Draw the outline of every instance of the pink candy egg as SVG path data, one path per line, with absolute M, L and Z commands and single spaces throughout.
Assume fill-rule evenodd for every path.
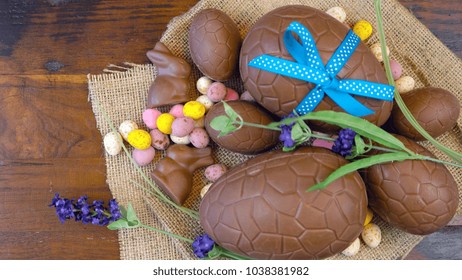
M 396 61 L 394 60 L 390 60 L 390 66 L 393 78 L 395 80 L 399 79 L 401 77 L 402 73 L 403 70 L 401 65 Z
M 211 84 L 207 90 L 207 95 L 212 102 L 218 102 L 223 100 L 227 94 L 227 89 L 225 85 L 223 83 L 219 82 L 215 82 Z
M 329 149 L 332 149 L 334 142 L 321 139 L 315 139 L 312 144 L 312 146 L 317 147 L 321 147 Z
M 158 117 L 163 113 L 156 109 L 147 109 L 143 112 L 142 117 L 143 121 L 148 128 L 153 129 L 157 128 L 157 126 L 156 122 Z
M 190 134 L 190 140 L 192 145 L 197 148 L 204 148 L 209 144 L 210 140 L 209 136 L 204 128 L 202 128 L 196 127 L 198 128 L 194 128 L 193 130 Z
M 208 166 L 205 170 L 205 176 L 210 182 L 214 182 L 218 180 L 222 175 L 226 173 L 227 169 L 227 167 L 223 164 L 215 164 Z
M 249 95 L 251 94 L 247 91 L 245 91 L 245 92 L 241 94 L 240 99 L 241 100 L 247 101 L 254 102 L 255 100 L 252 95 Z
M 171 134 L 178 137 L 183 137 L 191 133 L 194 128 L 195 124 L 195 122 L 192 118 L 188 117 L 181 117 L 175 119 L 172 124 L 172 132 Z
M 170 109 L 169 113 L 175 117 L 176 118 L 184 117 L 183 111 L 183 107 L 185 107 L 181 104 L 176 104 Z
M 227 88 L 227 93 L 225 97 L 224 98 L 225 101 L 235 100 L 239 100 L 239 94 L 234 90 L 230 88 Z
M 135 161 L 137 165 L 141 166 L 145 166 L 152 162 L 155 156 L 155 150 L 153 147 L 149 147 L 149 148 L 144 150 L 134 149 L 132 153 L 132 156 Z
M 169 137 L 161 132 L 159 129 L 155 129 L 150 132 L 150 133 L 152 141 L 151 143 L 152 147 L 153 147 L 158 150 L 166 150 L 168 147 L 170 143 Z

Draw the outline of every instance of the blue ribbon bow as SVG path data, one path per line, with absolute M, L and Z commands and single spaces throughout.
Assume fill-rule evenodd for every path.
M 315 44 L 313 37 L 307 28 L 298 22 L 292 22 L 284 33 L 284 40 L 285 46 L 289 53 L 296 61 L 295 62 L 264 54 L 253 59 L 248 65 L 260 69 L 285 76 L 316 84 L 316 87 L 309 92 L 295 109 L 299 115 L 303 115 L 314 110 L 318 105 L 326 94 L 337 104 L 349 114 L 360 117 L 374 113 L 374 111 L 368 108 L 355 99 L 352 95 L 368 97 L 381 100 L 392 101 L 393 99 L 394 87 L 388 85 L 370 82 L 365 80 L 337 79 L 336 75 L 343 67 L 354 52 L 360 41 L 360 38 L 350 30 L 343 41 L 334 53 L 326 65 L 324 66 Z M 300 39 L 301 43 L 295 38 L 292 32 L 296 33 Z

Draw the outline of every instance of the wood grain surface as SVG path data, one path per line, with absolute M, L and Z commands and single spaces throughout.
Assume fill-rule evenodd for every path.
M 87 193 L 90 199 L 110 199 L 111 195 L 105 181 L 105 167 L 101 137 L 98 131 L 88 98 L 86 75 L 100 73 L 109 64 L 120 64 L 126 61 L 137 63 L 147 63 L 146 52 L 159 40 L 169 21 L 174 17 L 182 14 L 196 4 L 196 0 L 169 1 L 165 0 L 128 0 L 108 1 L 82 0 L 68 1 L 50 0 L 46 1 L 0 0 L 0 259 L 119 259 L 118 232 L 110 231 L 103 227 L 67 222 L 62 226 L 48 205 L 56 192 L 67 198 L 75 198 Z M 461 1 L 457 0 L 408 1 L 402 0 L 403 4 L 407 7 L 441 40 L 458 56 L 462 58 Z

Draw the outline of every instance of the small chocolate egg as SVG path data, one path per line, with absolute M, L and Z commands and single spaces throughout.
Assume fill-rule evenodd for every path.
M 437 231 L 446 225 L 453 217 L 457 209 L 459 202 L 458 186 L 451 174 L 443 164 L 421 160 L 405 160 L 373 165 L 362 171 L 363 178 L 366 184 L 369 203 L 369 207 L 386 222 L 395 227 L 413 234 L 424 235 Z M 418 154 L 426 156 L 433 157 L 431 153 L 423 147 L 415 142 L 402 136 L 395 135 L 409 149 Z M 372 153 L 380 153 L 376 151 Z
M 346 19 L 347 16 L 345 11 L 342 7 L 336 6 L 337 7 L 333 7 L 327 10 L 326 13 L 333 17 L 339 21 L 343 23 Z
M 190 136 L 188 135 L 181 137 L 176 136 L 172 135 L 170 135 L 171 140 L 176 144 L 178 144 L 187 145 L 191 143 L 190 138 Z
M 363 41 L 364 41 L 369 38 L 372 34 L 373 30 L 372 26 L 368 21 L 364 20 L 360 20 L 354 25 L 353 30 L 356 35 Z
M 225 174 L 228 169 L 226 166 L 227 165 L 222 164 L 218 163 L 220 164 L 214 164 L 210 166 L 207 167 L 204 172 L 205 176 L 210 182 L 214 182 L 218 180 L 221 176 Z
M 135 129 L 128 134 L 127 140 L 130 145 L 137 149 L 142 150 L 148 149 L 151 145 L 152 141 L 150 134 L 150 133 L 141 129 Z
M 145 166 L 152 162 L 155 156 L 155 150 L 153 147 L 149 147 L 149 148 L 144 150 L 134 149 L 132 153 L 132 156 L 138 166 Z
M 403 69 L 402 68 L 401 64 L 395 60 L 389 60 L 391 70 L 392 74 L 394 80 L 398 80 L 401 77 Z
M 236 152 L 246 154 L 255 154 L 269 149 L 276 145 L 279 141 L 279 131 L 246 126 L 241 127 L 240 129 L 227 135 L 218 137 L 221 132 L 212 128 L 210 124 L 215 117 L 226 115 L 223 104 L 221 103 L 216 103 L 208 112 L 205 119 L 205 126 L 208 133 L 214 142 L 227 149 Z M 245 122 L 255 123 L 263 125 L 267 125 L 273 121 L 272 117 L 267 112 L 257 105 L 250 102 L 240 100 L 238 101 L 230 101 L 226 103 L 242 117 Z
M 121 143 L 122 139 L 120 134 L 116 132 L 109 132 L 109 133 L 105 135 L 103 141 L 104 147 L 107 153 L 112 156 L 116 155 L 120 153 L 122 149 L 122 145 Z
M 404 94 L 414 89 L 415 85 L 415 80 L 410 76 L 402 76 L 395 81 L 395 85 L 397 89 L 400 94 Z
M 225 101 L 238 100 L 239 100 L 239 94 L 234 90 L 230 88 L 227 88 L 227 93 L 225 97 L 224 98 Z
M 421 126 L 433 137 L 437 137 L 454 127 L 458 119 L 460 112 L 460 104 L 458 99 L 450 92 L 444 89 L 432 87 L 425 87 L 416 89 L 405 94 L 401 97 L 409 110 Z M 392 111 L 392 114 L 386 126 L 390 128 L 391 131 L 412 139 L 416 141 L 420 141 L 425 139 L 409 122 L 396 104 L 395 104 Z
M 183 114 L 184 106 L 185 105 L 180 104 L 176 104 L 169 110 L 169 114 L 176 118 L 184 117 L 184 112 Z
M 223 83 L 219 82 L 215 82 L 211 84 L 207 90 L 207 95 L 212 102 L 217 102 L 222 101 L 225 97 L 227 93 L 227 89 L 225 85 Z
M 204 105 L 207 112 L 212 106 L 213 106 L 214 102 L 213 103 L 207 95 L 201 95 L 195 100 L 198 102 Z
M 356 238 L 354 242 L 349 245 L 351 246 L 348 247 L 343 251 L 342 252 L 343 255 L 350 257 L 355 255 L 359 252 L 360 248 L 360 242 L 359 238 Z
M 374 44 L 370 46 L 370 48 L 372 52 L 378 61 L 381 62 L 383 61 L 383 55 L 381 45 L 380 43 L 374 43 Z M 388 46 L 386 46 L 386 51 L 388 56 L 390 52 Z
M 371 248 L 376 248 L 380 243 L 382 239 L 382 235 L 380 229 L 376 224 L 370 223 L 363 227 L 364 228 L 361 234 L 361 236 L 366 245 L 370 247 Z
M 172 124 L 172 130 L 171 135 L 177 136 L 179 137 L 183 137 L 191 133 L 194 128 L 195 122 L 192 118 L 188 117 L 181 117 L 175 119 Z
M 200 78 L 199 78 L 196 83 L 196 89 L 202 94 L 206 94 L 207 92 L 208 87 L 214 82 L 209 78 L 205 76 L 204 76 Z
M 204 128 L 197 127 L 193 129 L 193 131 L 189 134 L 189 138 L 192 145 L 197 148 L 203 148 L 207 147 L 210 141 L 210 137 L 209 136 Z
M 238 58 L 241 41 L 240 33 L 236 25 L 230 17 L 222 11 L 215 9 L 204 9 L 197 14 L 193 19 L 189 31 L 189 45 L 192 59 L 202 73 L 213 80 L 218 81 L 224 81 L 229 79 L 232 75 L 238 64 Z
M 153 129 L 157 128 L 157 123 L 156 125 L 157 119 L 161 114 L 163 113 L 156 109 L 147 109 L 142 113 L 142 117 L 143 121 L 148 128 Z
M 128 136 L 128 134 L 132 131 L 136 129 L 138 129 L 138 125 L 133 121 L 129 120 L 126 120 L 122 122 L 119 127 L 118 130 L 120 134 L 123 138 L 125 140 L 127 140 Z
M 150 131 L 151 138 L 152 140 L 151 144 L 155 149 L 160 150 L 166 150 L 168 147 L 170 143 L 168 136 L 160 131 L 159 129 L 153 129 L 155 130 Z

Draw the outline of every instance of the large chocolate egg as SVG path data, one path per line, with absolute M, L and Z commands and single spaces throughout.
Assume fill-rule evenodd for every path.
M 212 140 L 220 146 L 234 152 L 245 154 L 256 154 L 267 150 L 275 146 L 279 141 L 280 132 L 278 131 L 254 127 L 246 126 L 241 127 L 240 129 L 227 135 L 218 137 L 220 131 L 213 129 L 210 125 L 211 121 L 216 117 L 222 115 L 226 115 L 224 107 L 222 103 L 217 103 L 211 107 L 205 118 L 205 127 Z M 274 121 L 269 113 L 257 105 L 251 102 L 238 100 L 239 101 L 230 101 L 226 103 L 239 114 L 245 122 L 253 123 L 262 125 L 266 125 Z
M 367 187 L 369 206 L 383 219 L 392 225 L 413 234 L 424 235 L 434 232 L 445 226 L 453 218 L 459 202 L 457 185 L 453 177 L 444 165 L 434 162 L 418 160 L 404 160 L 406 161 L 388 163 L 371 166 L 363 172 L 363 177 Z M 434 157 L 431 153 L 423 147 L 413 141 L 401 136 L 397 136 L 409 149 L 419 154 Z
M 283 34 L 292 21 L 297 21 L 304 25 L 312 33 L 324 65 L 328 61 L 347 34 L 349 29 L 340 22 L 327 14 L 311 7 L 297 5 L 299 6 L 286 6 L 273 10 L 259 19 L 248 33 L 242 45 L 240 57 L 240 73 L 245 87 L 260 104 L 271 112 L 281 116 L 290 114 L 294 109 L 314 86 L 310 83 L 250 67 L 247 64 L 256 57 L 265 54 L 282 58 L 288 60 L 295 61 L 289 54 L 284 45 Z M 342 79 L 347 78 L 387 84 L 386 75 L 381 65 L 365 44 L 361 42 L 354 53 L 336 77 Z M 369 108 L 376 112 L 363 118 L 379 126 L 385 123 L 389 116 L 392 108 L 392 102 L 382 101 L 376 99 L 355 96 L 356 99 Z M 314 111 L 326 110 L 343 111 L 339 106 L 326 96 Z M 333 131 L 333 126 L 316 122 L 317 129 L 324 131 Z
M 220 81 L 224 81 L 230 78 L 237 66 L 241 39 L 239 31 L 236 25 L 230 17 L 221 11 L 216 9 L 205 9 L 200 12 L 194 17 L 189 30 L 189 45 L 192 59 L 202 73 L 213 80 Z
M 437 137 L 441 135 L 452 128 L 456 123 L 460 113 L 460 104 L 458 99 L 450 92 L 440 88 L 430 87 L 426 87 L 413 90 L 403 95 L 402 98 L 409 110 L 423 128 L 433 137 Z M 397 105 L 395 104 L 393 108 L 392 113 L 387 125 L 392 131 L 417 141 L 425 140 L 425 138 L 411 125 Z
M 257 259 L 323 259 L 342 251 L 350 245 L 361 233 L 367 210 L 367 199 L 364 183 L 357 172 L 353 172 L 333 182 L 326 189 L 307 192 L 308 188 L 323 180 L 337 168 L 347 163 L 345 159 L 325 149 L 305 147 L 293 152 L 272 151 L 258 156 L 230 170 L 209 188 L 200 205 L 200 221 L 205 231 L 221 246 L 233 252 Z

